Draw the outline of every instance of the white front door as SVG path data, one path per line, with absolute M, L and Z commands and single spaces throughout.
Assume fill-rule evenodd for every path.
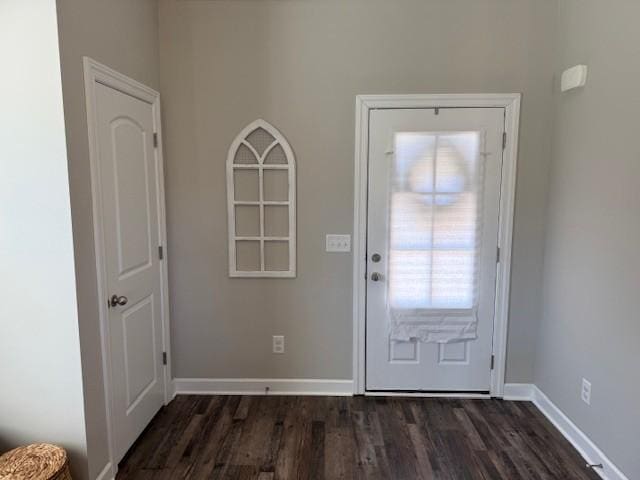
M 378 109 L 370 112 L 367 249 L 366 357 L 366 390 L 378 391 L 490 392 L 500 191 L 505 113 L 504 108 L 441 108 L 437 109 Z
M 115 462 L 119 461 L 164 403 L 164 373 L 162 343 L 162 274 L 158 248 L 161 243 L 159 209 L 159 186 L 162 179 L 159 175 L 158 158 L 154 149 L 154 126 L 153 105 L 109 87 L 96 83 L 96 130 L 104 239 L 105 265 L 109 303 L 108 327 L 109 331 L 113 437 Z

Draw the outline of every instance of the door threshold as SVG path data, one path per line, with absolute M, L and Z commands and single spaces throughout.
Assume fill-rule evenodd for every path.
M 410 390 L 366 390 L 364 394 L 366 396 L 378 396 L 401 397 L 413 397 L 436 398 L 457 398 L 480 399 L 488 399 L 492 398 L 489 391 L 432 391 Z

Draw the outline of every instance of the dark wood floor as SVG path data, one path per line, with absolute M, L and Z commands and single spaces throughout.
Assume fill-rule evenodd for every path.
M 179 396 L 160 412 L 120 465 L 117 479 L 227 479 L 392 479 L 599 479 L 597 475 L 586 468 L 584 462 L 574 449 L 530 403 L 490 400 L 426 399 L 422 398 L 230 396 Z

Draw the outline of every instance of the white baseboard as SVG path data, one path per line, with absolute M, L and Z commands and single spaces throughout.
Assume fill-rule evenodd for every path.
M 168 392 L 168 395 L 169 399 L 167 403 L 169 403 L 174 400 L 174 399 L 177 394 L 176 387 L 176 382 L 175 384 L 176 379 L 171 379 L 169 383 L 167 388 Z
M 98 475 L 95 480 L 114 480 L 115 478 L 115 474 L 114 474 L 111 462 L 108 462 L 103 469 Z
M 524 400 L 531 401 L 563 435 L 576 449 L 588 464 L 603 464 L 603 469 L 594 468 L 595 472 L 602 478 L 606 480 L 629 480 L 620 470 L 598 447 L 594 442 L 571 421 L 535 384 L 505 384 L 504 395 L 504 400 Z
M 174 378 L 173 383 L 174 394 L 207 394 L 230 395 L 316 395 L 333 396 L 353 396 L 353 380 L 298 379 L 239 379 L 233 378 L 223 379 L 201 378 Z
M 534 384 L 512 383 L 510 384 L 504 384 L 504 390 L 503 399 L 513 401 L 533 401 L 533 392 Z

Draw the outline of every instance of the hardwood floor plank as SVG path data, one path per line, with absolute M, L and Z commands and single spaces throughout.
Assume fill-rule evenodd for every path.
M 469 418 L 466 412 L 463 408 L 454 408 L 454 414 L 466 438 L 468 439 L 474 450 L 479 450 L 483 451 L 487 449 L 485 444 L 482 440 L 475 427 Z
M 353 434 L 355 441 L 355 453 L 358 460 L 358 468 L 360 476 L 367 478 L 375 477 L 379 473 L 378 461 L 376 452 L 375 437 L 373 433 L 373 426 L 368 414 L 365 402 L 361 400 L 352 409 Z M 380 440 L 380 444 L 384 443 Z
M 196 397 L 190 396 L 185 396 L 182 398 L 178 398 L 174 401 L 176 405 L 172 405 L 167 408 L 171 408 L 170 415 L 173 420 L 168 423 L 166 433 L 161 438 L 157 446 L 150 457 L 144 461 L 145 468 L 150 469 L 164 469 L 168 459 L 183 432 L 187 427 L 194 413 L 195 401 Z
M 210 478 L 220 479 L 224 478 L 228 478 L 227 469 L 234 473 L 237 469 L 230 462 L 237 448 L 240 437 L 242 433 L 242 422 L 233 420 L 228 431 L 215 455 L 214 469 Z
M 378 406 L 379 417 L 384 443 L 385 451 L 391 473 L 394 478 L 418 478 L 416 455 L 413 449 L 409 433 L 407 426 L 404 422 L 404 416 L 401 403 L 396 398 L 392 398 L 388 402 L 382 403 Z
M 331 427 L 326 431 L 325 444 L 325 460 L 324 464 L 325 474 L 325 478 L 332 479 L 352 479 L 356 477 L 357 467 L 357 459 L 353 447 L 353 439 L 349 427 Z
M 275 478 L 295 478 L 296 473 L 300 462 L 301 446 L 303 444 L 306 424 L 305 419 L 301 417 L 298 409 L 299 405 L 296 405 L 288 411 L 283 422 L 283 431 L 275 467 Z
M 324 462 L 325 454 L 325 423 L 322 421 L 313 421 L 311 431 L 311 444 L 310 473 L 309 478 L 313 480 L 320 480 L 325 478 Z
M 187 426 L 183 431 L 176 443 L 169 453 L 169 455 L 165 463 L 165 468 L 174 468 L 178 463 L 182 457 L 187 447 L 200 428 L 200 424 L 203 418 L 202 415 L 195 414 L 191 419 Z
M 204 445 L 199 448 L 197 457 L 195 459 L 196 463 L 192 477 L 198 479 L 205 479 L 210 477 L 216 466 L 216 457 L 222 443 L 231 430 L 234 422 L 232 418 L 231 410 L 227 404 L 227 397 L 215 397 L 218 401 L 212 403 L 209 415 L 209 420 L 201 433 L 201 438 Z
M 417 468 L 417 472 L 420 478 L 434 478 L 433 470 L 429 459 L 428 448 L 424 437 L 420 428 L 414 424 L 410 424 L 408 427 L 409 431 L 409 435 L 412 443 L 413 449 L 416 454 Z

